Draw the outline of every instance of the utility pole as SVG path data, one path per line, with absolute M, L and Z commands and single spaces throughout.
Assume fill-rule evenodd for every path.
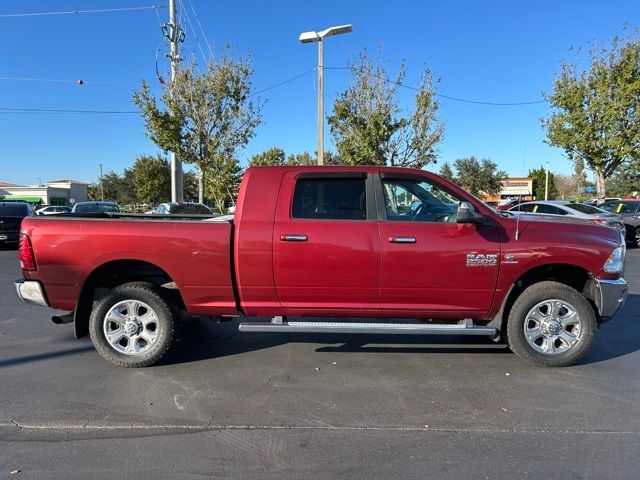
M 169 0 L 169 17 L 168 36 L 170 43 L 171 79 L 171 88 L 173 89 L 179 65 L 179 56 L 178 45 L 182 38 L 182 31 L 177 23 L 176 8 L 176 4 L 175 0 Z M 170 156 L 171 160 L 171 198 L 172 202 L 183 202 L 183 180 L 182 163 L 176 156 L 175 152 L 171 152 Z
M 103 177 L 103 164 L 99 163 L 100 173 L 100 178 L 101 196 L 101 200 L 104 201 L 104 196 Z
M 549 181 L 549 162 L 546 162 L 546 169 L 545 188 L 545 201 L 549 200 L 548 199 Z

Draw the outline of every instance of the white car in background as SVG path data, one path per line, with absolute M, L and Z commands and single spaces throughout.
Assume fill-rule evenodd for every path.
M 69 213 L 71 212 L 71 208 L 66 206 L 46 206 L 35 210 L 36 215 L 51 215 Z
M 576 203 L 565 201 L 533 201 L 529 202 L 525 202 L 509 209 L 508 211 L 516 215 L 523 214 L 548 215 L 558 217 L 580 219 L 607 226 L 616 229 L 626 236 L 626 230 L 621 216 L 616 214 L 610 213 L 598 208 L 580 203 Z

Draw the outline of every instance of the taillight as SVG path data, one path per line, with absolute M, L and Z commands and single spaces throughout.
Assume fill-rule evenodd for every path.
M 608 220 L 604 218 L 594 218 L 591 220 L 594 224 L 595 223 L 603 225 L 607 225 L 608 224 Z
M 30 238 L 24 234 L 20 234 L 19 241 L 19 257 L 20 263 L 22 270 L 33 271 L 37 269 L 37 267 L 33 250 Z

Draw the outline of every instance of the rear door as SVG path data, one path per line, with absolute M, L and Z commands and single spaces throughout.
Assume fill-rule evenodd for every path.
M 289 172 L 283 177 L 277 205 L 273 234 L 274 272 L 276 291 L 281 304 L 290 314 L 315 312 L 336 313 L 375 312 L 379 286 L 380 262 L 380 247 L 374 200 L 372 179 L 363 172 L 342 170 L 338 172 Z
M 379 226 L 382 255 L 381 285 L 379 303 L 380 311 L 405 316 L 446 317 L 461 318 L 461 316 L 476 317 L 484 315 L 491 307 L 499 268 L 501 247 L 498 226 L 494 224 L 483 226 L 456 224 L 457 206 L 462 199 L 425 177 L 382 172 L 376 188 L 378 200 L 378 210 L 382 212 Z

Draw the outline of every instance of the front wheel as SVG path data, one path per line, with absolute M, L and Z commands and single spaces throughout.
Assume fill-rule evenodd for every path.
M 593 342 L 597 325 L 595 314 L 588 300 L 576 290 L 564 284 L 551 281 L 544 281 L 532 285 L 523 291 L 512 306 L 508 319 L 507 332 L 510 349 L 521 358 L 535 365 L 545 367 L 559 367 L 573 365 L 588 352 Z
M 147 282 L 132 282 L 115 287 L 104 297 L 97 302 L 92 311 L 89 322 L 90 335 L 95 348 L 102 357 L 115 365 L 133 368 L 150 366 L 160 361 L 167 352 L 173 342 L 177 315 L 176 311 L 157 288 Z

